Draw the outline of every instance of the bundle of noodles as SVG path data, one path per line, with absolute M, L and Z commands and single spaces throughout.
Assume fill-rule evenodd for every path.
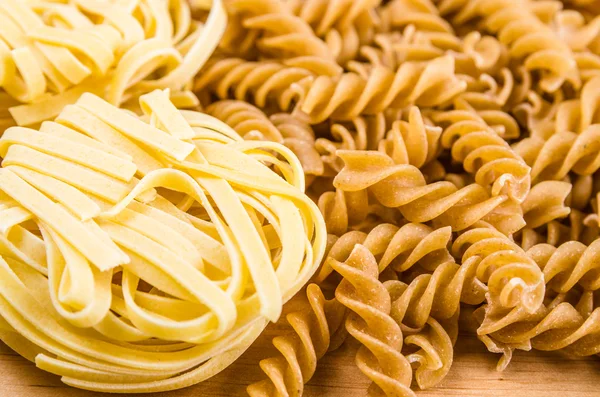
M 0 5 L 0 126 L 6 127 L 15 123 L 22 126 L 33 126 L 57 116 L 64 106 L 74 103 L 82 93 L 91 92 L 101 96 L 114 105 L 137 109 L 138 96 L 156 89 L 171 89 L 171 100 L 179 107 L 196 107 L 199 101 L 189 90 L 191 81 L 218 44 L 226 25 L 226 15 L 220 0 L 214 1 L 211 12 L 205 24 L 192 20 L 188 3 L 184 0 L 121 2 L 107 2 L 96 0 L 78 0 L 65 4 L 49 1 L 23 2 L 19 0 L 5 0 Z
M 276 321 L 285 302 L 301 289 L 315 271 L 324 252 L 326 240 L 325 225 L 316 205 L 303 194 L 304 176 L 299 161 L 287 147 L 273 142 L 244 141 L 232 128 L 210 116 L 192 111 L 178 111 L 162 90 L 139 97 L 145 115 L 140 118 L 115 107 L 95 95 L 85 94 L 73 105 L 67 106 L 54 122 L 44 122 L 39 131 L 22 127 L 10 127 L 0 140 L 0 153 L 4 158 L 0 172 L 0 339 L 45 370 L 61 376 L 66 384 L 90 390 L 126 393 L 172 390 L 194 384 L 212 376 L 234 361 L 256 339 L 268 320 Z

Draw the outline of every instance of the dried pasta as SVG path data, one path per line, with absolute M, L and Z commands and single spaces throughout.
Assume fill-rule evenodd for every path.
M 270 379 L 250 385 L 247 389 L 249 396 L 275 396 L 279 395 L 302 396 L 304 386 L 314 374 L 318 360 L 327 352 L 336 348 L 344 341 L 345 335 L 343 326 L 346 313 L 344 308 L 336 299 L 326 300 L 320 288 L 315 284 L 310 284 L 306 290 L 306 297 L 305 308 L 291 313 L 286 316 L 286 320 L 294 330 L 293 334 L 278 337 L 274 338 L 273 343 L 281 353 L 282 357 L 274 357 L 262 360 L 260 366 Z
M 492 223 L 504 233 L 513 233 L 525 225 L 518 205 L 506 196 L 492 196 L 480 185 L 472 184 L 460 189 L 450 182 L 443 181 L 427 184 L 423 175 L 415 166 L 396 164 L 387 155 L 373 151 L 339 151 L 338 154 L 345 160 L 345 167 L 336 177 L 334 183 L 336 187 L 344 191 L 355 192 L 367 190 L 382 204 L 387 207 L 397 208 L 406 219 L 412 222 L 425 222 L 432 221 L 437 225 L 451 226 L 455 230 L 463 230 L 482 220 Z
M 113 104 L 136 108 L 138 96 L 156 89 L 172 89 L 172 99 L 179 107 L 195 107 L 198 101 L 189 90 L 189 83 L 211 54 L 221 38 L 227 22 L 225 11 L 220 1 L 215 1 L 205 25 L 191 19 L 189 7 L 185 0 L 131 2 L 131 5 L 99 2 L 95 0 L 77 0 L 68 5 L 47 1 L 27 3 L 15 0 L 6 0 L 0 7 L 2 26 L 0 30 L 0 55 L 3 65 L 0 88 L 19 104 L 3 98 L 0 107 L 8 109 L 16 124 L 23 126 L 35 125 L 57 116 L 64 106 L 74 103 L 83 92 L 91 92 L 100 95 Z
M 0 210 L 2 214 L 0 310 L 10 336 L 16 332 L 40 351 L 34 358 L 38 367 L 61 376 L 64 383 L 84 389 L 125 393 L 171 390 L 199 382 L 224 369 L 250 345 L 268 321 L 278 319 L 282 303 L 292 297 L 314 273 L 325 250 L 325 227 L 317 206 L 302 194 L 304 182 L 300 164 L 288 148 L 272 142 L 244 141 L 234 130 L 218 120 L 201 113 L 177 110 L 165 92 L 156 90 L 139 98 L 147 121 L 118 109 L 95 95 L 86 94 L 62 112 L 54 122 L 44 122 L 39 131 L 20 127 L 9 128 L 0 140 L 0 151 L 4 158 L 0 172 Z
M 351 311 L 346 320 L 346 330 L 362 344 L 356 355 L 356 362 L 360 370 L 373 381 L 368 391 L 372 395 L 378 392 L 386 395 L 407 396 L 415 396 L 414 392 L 410 388 L 412 376 L 412 370 L 408 359 L 401 353 L 403 337 L 399 324 L 390 316 L 391 304 L 391 297 L 384 285 L 378 279 L 378 267 L 374 257 L 364 246 L 356 245 L 345 262 L 333 261 L 332 265 L 344 278 L 336 290 L 336 299 Z
M 472 317 L 473 330 L 490 351 L 503 355 L 497 368 L 506 368 L 515 349 L 559 350 L 579 356 L 600 353 L 598 306 L 600 227 L 600 2 L 596 0 L 28 0 L 4 0 L 0 5 L 0 271 L 0 339 L 41 368 L 61 376 L 66 384 L 91 390 L 128 393 L 171 390 L 202 381 L 225 368 L 255 340 L 269 321 L 280 321 L 281 334 L 272 341 L 278 354 L 260 362 L 265 379 L 246 388 L 251 396 L 302 396 L 322 357 L 345 342 L 348 333 L 361 344 L 355 358 L 358 369 L 371 380 L 367 395 L 415 396 L 413 389 L 436 387 L 452 367 L 460 317 Z

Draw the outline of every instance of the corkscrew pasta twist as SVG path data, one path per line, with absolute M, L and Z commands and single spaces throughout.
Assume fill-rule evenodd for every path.
M 299 82 L 297 88 L 300 98 L 296 111 L 299 117 L 306 117 L 312 123 L 319 123 L 329 118 L 349 120 L 362 115 L 372 115 L 382 112 L 387 108 L 401 108 L 412 105 L 425 106 L 434 106 L 443 104 L 449 101 L 456 95 L 465 90 L 467 84 L 458 79 L 454 72 L 454 59 L 450 56 L 443 56 L 430 61 L 420 62 L 405 62 L 396 70 L 380 65 L 371 67 L 366 77 L 351 71 L 335 77 L 321 76 Z
M 566 204 L 567 198 L 571 191 L 572 185 L 567 182 L 559 181 L 544 181 L 533 186 L 526 199 L 522 204 L 522 209 L 526 223 L 529 228 L 537 228 L 558 219 L 568 216 L 571 210 Z
M 451 149 L 453 159 L 461 163 L 466 171 L 474 174 L 476 182 L 485 187 L 490 187 L 492 196 L 505 195 L 518 202 L 523 202 L 528 195 L 531 182 L 529 166 L 524 161 L 495 130 L 490 127 L 477 113 L 464 110 L 452 110 L 431 115 L 434 121 L 447 126 L 442 135 L 442 146 Z M 501 124 L 503 133 L 508 138 L 519 132 L 515 122 L 502 112 L 486 111 L 486 115 L 499 115 L 505 120 L 510 120 L 508 129 Z
M 409 361 L 418 365 L 415 371 L 415 378 L 420 388 L 425 389 L 433 387 L 443 380 L 449 371 L 453 361 L 454 344 L 458 331 L 458 310 L 449 318 L 445 318 L 440 322 L 430 315 L 425 323 L 417 328 L 410 327 L 403 323 L 405 316 L 411 317 L 409 310 L 427 310 L 426 306 L 411 307 L 412 299 L 420 300 L 412 294 L 418 294 L 413 286 L 423 287 L 426 277 L 418 277 L 408 286 L 400 281 L 391 280 L 384 283 L 392 298 L 392 308 L 391 315 L 400 325 L 406 335 L 405 342 L 407 348 L 412 345 L 420 349 L 406 355 Z
M 287 8 L 285 2 L 277 0 L 232 0 L 227 2 L 227 10 L 233 17 L 233 22 L 226 33 L 221 45 L 224 50 L 233 54 L 239 53 L 238 46 L 242 43 L 240 50 L 242 54 L 252 49 L 272 58 L 284 58 L 302 56 L 313 56 L 333 60 L 332 54 L 326 43 L 314 34 L 312 28 L 302 19 L 293 14 Z
M 350 60 L 355 59 L 361 46 L 372 41 L 377 25 L 375 14 L 375 6 L 379 4 L 379 0 L 370 0 L 352 1 L 346 0 L 340 1 L 304 0 L 292 0 L 287 3 L 290 10 L 312 27 L 314 34 L 324 40 L 339 64 L 343 65 Z
M 596 354 L 600 351 L 600 345 L 598 328 L 600 311 L 597 307 L 597 299 L 592 291 L 587 291 L 576 293 L 572 290 L 573 294 L 560 294 L 554 297 L 549 297 L 546 303 L 535 313 L 531 314 L 520 321 L 503 328 L 491 334 L 479 335 L 480 339 L 485 343 L 490 351 L 504 354 L 498 364 L 498 369 L 502 370 L 509 364 L 515 349 L 528 350 L 534 349 L 546 351 L 555 351 L 559 350 L 575 356 L 588 356 Z M 482 307 L 474 313 L 481 320 L 486 308 Z
M 508 47 L 510 56 L 516 60 L 523 60 L 524 67 L 529 71 L 539 71 L 542 76 L 538 84 L 541 89 L 547 92 L 555 92 L 566 82 L 570 84 L 575 88 L 579 88 L 581 81 L 573 54 L 569 45 L 559 38 L 557 33 L 552 30 L 546 23 L 546 18 L 552 18 L 555 8 L 544 9 L 536 7 L 537 2 L 529 1 L 499 1 L 495 0 L 461 1 L 447 0 L 440 3 L 440 11 L 444 14 L 456 13 L 452 19 L 453 23 L 459 25 L 465 24 L 471 20 L 480 18 L 483 28 L 496 35 L 500 41 Z
M 560 293 L 566 293 L 577 285 L 581 286 L 587 291 L 594 291 L 600 288 L 600 274 L 597 269 L 600 243 L 600 240 L 595 240 L 589 246 L 577 241 L 569 241 L 564 243 L 559 246 L 555 246 L 548 244 L 539 244 L 532 247 L 527 251 L 528 255 L 534 259 L 543 272 L 548 288 Z
M 338 347 L 344 339 L 343 331 L 345 315 L 345 308 L 336 299 L 326 300 L 320 288 L 315 284 L 311 284 L 306 288 L 305 308 L 288 314 L 286 318 L 293 330 L 293 334 L 280 336 L 273 339 L 273 344 L 281 354 L 281 356 L 261 360 L 260 366 L 269 378 L 251 385 L 247 389 L 248 394 L 253 397 L 279 396 L 283 395 L 292 396 L 303 396 L 304 385 L 312 378 L 317 366 L 317 361 L 323 357 L 328 351 Z
M 534 182 L 548 180 L 562 180 L 571 172 L 581 176 L 593 175 L 600 167 L 600 159 L 598 143 L 600 134 L 600 125 L 595 124 L 590 126 L 579 134 L 567 131 L 555 133 L 547 141 L 534 137 L 525 139 L 514 145 L 514 151 L 520 155 L 531 167 L 531 177 Z
M 315 57 L 300 57 L 286 60 L 282 62 L 264 60 L 266 61 L 251 62 L 238 58 L 227 58 L 223 59 L 215 58 L 209 62 L 194 83 L 194 91 L 199 92 L 207 90 L 215 94 L 221 99 L 250 100 L 260 108 L 264 108 L 272 102 L 282 110 L 287 110 L 296 93 L 289 89 L 290 85 L 306 78 L 322 75 L 329 76 L 335 76 L 341 74 L 341 67 L 334 62 Z
M 383 223 L 375 227 L 367 233 L 359 231 L 351 231 L 344 234 L 334 241 L 321 267 L 315 276 L 314 280 L 319 283 L 323 283 L 333 272 L 332 261 L 344 262 L 356 244 L 360 244 L 369 250 L 376 259 L 380 273 L 389 267 L 398 272 L 405 272 L 417 265 L 425 269 L 432 271 L 441 264 L 448 261 L 453 261 L 448 249 L 451 239 L 451 229 L 447 227 L 434 230 L 427 225 L 415 223 L 409 223 L 400 227 L 390 224 Z
M 398 209 L 409 222 L 426 222 L 433 221 L 436 226 L 451 226 L 453 230 L 463 230 L 482 220 L 489 222 L 506 234 L 522 229 L 524 223 L 519 205 L 503 195 L 491 197 L 484 187 L 478 184 L 472 184 L 460 189 L 450 182 L 444 181 L 427 184 L 422 173 L 415 166 L 394 164 L 393 160 L 383 153 L 371 151 L 339 151 L 338 155 L 345 161 L 345 167 L 334 180 L 334 186 L 346 192 L 355 192 L 367 190 L 384 206 Z
M 369 395 L 380 394 L 399 396 L 416 396 L 410 388 L 412 377 L 412 371 L 410 363 L 402 353 L 403 337 L 399 324 L 390 316 L 391 304 L 390 294 L 382 283 L 378 279 L 379 270 L 375 259 L 368 249 L 361 245 L 356 245 L 345 262 L 332 261 L 332 267 L 344 278 L 336 290 L 335 296 L 338 301 L 351 311 L 346 320 L 346 328 L 351 335 L 358 340 L 361 344 L 356 356 L 356 362 L 360 370 L 373 381 L 369 389 Z
M 472 260 L 476 263 L 476 274 L 479 281 L 487 286 L 488 292 L 488 302 L 490 306 L 509 310 L 515 313 L 522 312 L 533 313 L 541 306 L 545 291 L 545 277 L 535 261 L 528 256 L 517 244 L 501 233 L 491 228 L 476 228 L 467 231 L 456 238 L 452 246 L 452 254 L 464 264 Z
M 597 221 L 587 214 L 572 208 L 568 218 L 568 222 L 565 224 L 557 220 L 551 221 L 538 230 L 530 228 L 525 228 L 519 232 L 518 240 L 522 248 L 527 250 L 537 244 L 545 243 L 554 246 L 558 246 L 569 241 L 579 241 L 586 245 L 591 243 L 595 240 L 600 237 L 600 227 Z

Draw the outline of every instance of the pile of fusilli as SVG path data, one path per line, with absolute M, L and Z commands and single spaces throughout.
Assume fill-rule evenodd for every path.
M 451 367 L 460 309 L 469 307 L 480 325 L 477 334 L 491 352 L 504 354 L 498 368 L 508 365 L 514 349 L 561 350 L 578 356 L 600 353 L 600 318 L 595 291 L 600 289 L 600 232 L 597 195 L 600 191 L 600 2 L 596 0 L 360 0 L 227 0 L 229 23 L 221 44 L 194 80 L 194 90 L 206 112 L 226 122 L 245 138 L 282 142 L 299 157 L 306 175 L 308 195 L 317 202 L 325 218 L 329 235 L 328 252 L 312 283 L 297 299 L 300 309 L 286 316 L 293 332 L 272 341 L 282 355 L 260 362 L 268 378 L 247 388 L 250 396 L 299 396 L 316 369 L 317 361 L 350 335 L 362 343 L 355 360 L 361 371 L 373 381 L 368 391 L 374 395 L 412 396 L 411 382 L 424 389 L 440 383 Z

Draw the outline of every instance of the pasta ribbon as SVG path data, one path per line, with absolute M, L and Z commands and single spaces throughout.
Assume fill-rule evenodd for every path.
M 0 5 L 0 57 L 3 66 L 0 75 L 0 92 L 7 95 L 0 98 L 0 111 L 9 111 L 16 124 L 23 126 L 37 126 L 43 121 L 55 118 L 65 106 L 72 104 L 85 92 L 95 93 L 112 104 L 137 109 L 139 96 L 157 89 L 170 89 L 172 98 L 187 107 L 197 107 L 197 99 L 190 95 L 189 83 L 215 49 L 224 31 L 227 19 L 221 0 L 213 2 L 209 18 L 205 24 L 191 20 L 189 4 L 184 0 L 163 1 L 159 2 L 144 0 L 128 4 L 124 2 L 104 2 L 96 0 L 77 0 L 67 5 L 45 0 L 30 3 L 16 0 L 8 0 Z
M 0 335 L 11 342 L 15 333 L 21 336 L 18 347 L 34 346 L 40 354 L 28 355 L 40 368 L 61 376 L 64 382 L 75 387 L 104 392 L 132 393 L 172 390 L 199 382 L 224 369 L 254 341 L 269 320 L 276 321 L 284 303 L 300 290 L 318 267 L 325 248 L 325 224 L 317 206 L 304 193 L 304 175 L 299 161 L 287 147 L 273 142 L 244 141 L 229 125 L 202 113 L 177 110 L 163 90 L 140 96 L 140 106 L 146 114 L 140 118 L 88 93 L 64 110 L 54 122 L 45 122 L 39 131 L 21 127 L 10 127 L 0 140 L 0 154 L 5 157 L 0 170 L 0 313 L 9 331 Z

